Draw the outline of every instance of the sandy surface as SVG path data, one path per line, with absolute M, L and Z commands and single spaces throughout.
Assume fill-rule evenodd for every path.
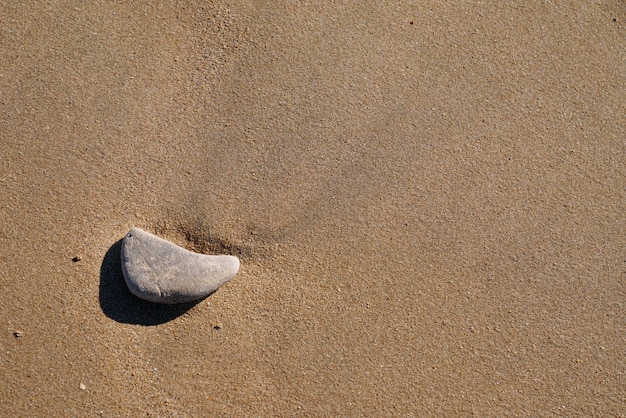
M 121 2 L 2 2 L 0 19 L 0 415 L 295 416 L 626 416 L 626 120 L 626 8 L 623 1 L 519 2 L 379 4 L 367 6 L 230 2 L 126 6 Z M 130 296 L 121 278 L 118 242 L 132 225 L 141 227 L 194 250 L 238 254 L 243 264 L 238 276 L 210 297 L 192 306 L 156 307 Z

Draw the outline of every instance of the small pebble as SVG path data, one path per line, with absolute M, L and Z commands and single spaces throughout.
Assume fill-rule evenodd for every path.
M 76 255 L 76 256 L 72 258 L 72 262 L 78 262 L 82 260 L 82 256 L 78 255 Z
M 204 298 L 215 291 L 221 286 L 233 278 L 239 269 L 240 263 L 238 257 L 227 255 L 206 255 L 191 252 L 187 250 L 138 228 L 132 228 L 122 241 L 121 259 L 123 276 L 130 291 L 138 297 L 152 302 L 170 304 L 190 302 Z
M 24 336 L 25 334 L 25 332 L 24 331 L 16 330 L 13 334 L 15 338 L 19 338 Z
M 86 390 L 86 385 L 82 383 L 80 383 L 79 387 L 82 391 Z

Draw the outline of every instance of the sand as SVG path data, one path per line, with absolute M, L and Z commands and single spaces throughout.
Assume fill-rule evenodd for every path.
M 5 2 L 0 8 L 0 416 L 418 416 L 626 416 L 626 194 L 625 185 L 626 9 L 622 1 L 405 3 L 297 3 L 291 6 L 257 2 L 162 2 L 132 6 L 117 2 Z M 138 300 L 124 286 L 119 263 L 120 239 L 135 225 L 198 252 L 236 254 L 242 262 L 239 275 L 208 298 L 195 304 L 161 308 Z

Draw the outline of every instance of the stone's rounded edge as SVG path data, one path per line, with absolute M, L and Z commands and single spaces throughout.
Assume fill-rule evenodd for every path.
M 233 259 L 233 264 L 232 271 L 231 269 L 232 274 L 228 280 L 228 281 L 232 279 L 238 272 L 241 265 L 241 263 L 238 257 L 230 255 L 226 256 Z
M 134 243 L 133 241 L 137 239 L 137 235 L 141 236 L 146 232 L 134 226 L 124 237 L 121 244 L 121 268 L 125 282 L 130 292 L 137 297 L 141 299 L 153 302 L 158 302 L 158 300 L 154 294 L 141 288 L 134 274 L 133 262 L 128 255 L 129 249 Z
M 224 284 L 232 280 L 237 273 L 239 269 L 240 265 L 240 260 L 236 256 L 228 255 L 219 255 L 215 256 L 205 256 L 210 257 L 222 267 L 220 277 L 214 282 L 215 286 L 209 293 L 211 293 L 215 291 Z
M 207 255 L 194 253 L 134 226 L 126 235 L 122 241 L 121 256 L 122 272 L 127 286 L 131 293 L 141 299 L 160 304 L 170 304 L 187 303 L 202 299 L 210 295 L 236 275 L 240 266 L 240 261 L 236 256 L 228 255 Z M 172 265 L 171 260 L 184 260 L 182 270 L 179 264 Z M 202 266 L 208 268 L 203 271 Z M 194 263 L 197 268 L 193 270 Z

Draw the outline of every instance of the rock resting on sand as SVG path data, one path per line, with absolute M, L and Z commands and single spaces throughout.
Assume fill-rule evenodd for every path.
M 211 294 L 224 284 L 233 278 L 239 269 L 240 263 L 238 257 L 227 255 L 207 255 L 194 253 L 138 228 L 134 227 L 127 233 L 122 242 L 121 259 L 123 276 L 130 291 L 139 298 L 157 303 L 172 304 L 189 302 L 201 299 Z

